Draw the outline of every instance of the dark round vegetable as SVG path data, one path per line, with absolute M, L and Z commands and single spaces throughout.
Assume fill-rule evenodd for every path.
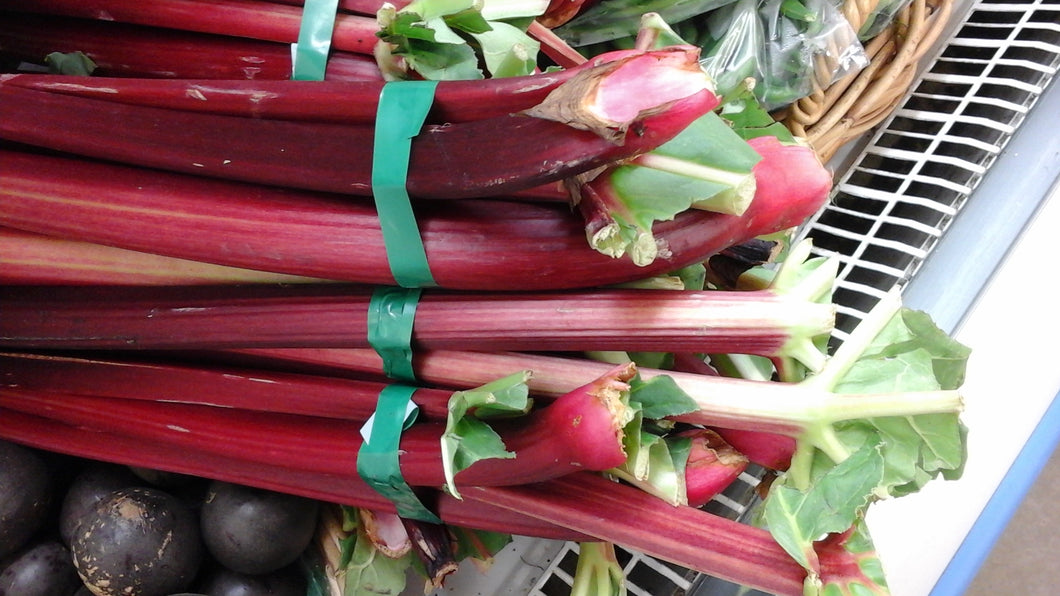
M 88 513 L 94 510 L 97 504 L 116 490 L 144 485 L 143 481 L 129 470 L 126 466 L 102 462 L 89 462 L 74 479 L 67 491 L 63 500 L 59 516 L 59 529 L 61 538 L 65 544 L 70 545 L 74 534 L 81 519 Z
M 140 478 L 145 482 L 154 486 L 165 489 L 172 489 L 193 483 L 198 479 L 196 477 L 179 473 L 140 467 L 130 466 L 128 469 L 135 475 Z
M 74 562 L 83 581 L 99 596 L 162 596 L 188 589 L 197 574 L 202 558 L 202 545 L 197 521 L 186 505 L 169 493 L 153 488 L 126 488 L 115 491 L 99 503 L 94 510 L 83 517 L 70 546 Z
M 65 546 L 56 540 L 49 540 L 28 548 L 13 558 L 0 574 L 0 596 L 68 596 L 74 593 L 82 584 L 71 561 L 70 553 Z
M 48 516 L 53 499 L 53 485 L 48 467 L 44 459 L 31 449 L 5 441 L 0 441 L 0 559 L 23 548 L 44 523 Z
M 305 596 L 308 588 L 304 575 L 294 566 L 289 566 L 270 573 L 254 575 L 239 573 L 222 567 L 218 567 L 207 572 L 197 588 L 207 596 Z
M 208 551 L 219 563 L 231 570 L 247 574 L 262 574 L 277 570 L 294 562 L 311 542 L 317 524 L 318 502 L 311 499 L 219 481 L 211 483 L 200 512 L 202 536 Z

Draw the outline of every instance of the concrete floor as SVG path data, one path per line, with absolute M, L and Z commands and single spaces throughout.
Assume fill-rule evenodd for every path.
M 1028 493 L 1024 501 L 997 542 L 964 596 L 1054 596 L 1060 593 L 1060 516 L 1056 505 L 1060 502 L 1060 451 L 1053 455 Z

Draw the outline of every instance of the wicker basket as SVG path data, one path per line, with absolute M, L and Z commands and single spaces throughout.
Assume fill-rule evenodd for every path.
M 892 24 L 864 45 L 869 61 L 868 66 L 852 76 L 842 78 L 826 88 L 817 90 L 774 115 L 794 133 L 806 139 L 825 162 L 843 146 L 885 119 L 905 95 L 915 78 L 919 61 L 932 46 L 946 25 L 952 6 L 952 0 L 912 0 L 909 4 L 896 15 Z M 878 4 L 878 0 L 846 0 L 843 11 L 855 30 L 859 29 Z

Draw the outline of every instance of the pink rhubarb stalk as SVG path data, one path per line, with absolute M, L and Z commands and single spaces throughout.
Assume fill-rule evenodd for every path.
M 738 429 L 715 427 L 715 431 L 729 444 L 753 463 L 774 470 L 786 470 L 789 466 L 797 444 L 796 438 L 792 435 L 743 429 Z
M 387 263 L 379 220 L 373 205 L 304 192 L 287 191 L 80 160 L 13 151 L 0 151 L 5 173 L 0 183 L 0 225 L 50 235 L 192 260 L 265 271 L 383 285 L 395 284 Z M 633 281 L 703 261 L 713 253 L 757 236 L 799 225 L 822 205 L 818 196 L 806 202 L 780 195 L 758 197 L 741 217 L 694 211 L 655 225 L 655 237 L 667 250 L 651 264 L 640 268 L 627 259 L 612 259 L 587 247 L 583 227 L 564 204 L 539 205 L 499 200 L 430 202 L 415 205 L 430 268 L 438 284 L 445 288 L 515 290 L 592 287 Z
M 238 283 L 320 283 L 322 279 L 257 271 L 157 255 L 80 241 L 52 237 L 0 227 L 0 283 L 15 285 L 55 284 L 64 285 L 98 284 L 117 285 L 184 285 Z
M 95 64 L 94 76 L 177 79 L 290 80 L 292 70 L 291 48 L 288 44 L 116 22 L 80 19 L 30 14 L 3 13 L 4 28 L 0 28 L 0 44 L 5 53 L 30 63 L 43 64 L 45 57 L 52 52 L 84 52 Z M 382 75 L 373 56 L 333 50 L 329 55 L 326 71 L 327 81 L 382 81 Z
M 233 482 L 312 498 L 327 502 L 390 512 L 395 512 L 394 505 L 359 478 L 343 480 L 294 468 L 285 468 L 272 462 L 255 462 L 219 455 L 211 451 L 180 449 L 159 442 L 147 441 L 121 433 L 106 433 L 60 422 L 46 417 L 0 408 L 0 437 L 42 449 L 74 456 Z M 458 526 L 558 540 L 586 540 L 590 536 L 502 508 L 478 502 L 460 500 L 440 491 L 430 494 L 429 502 L 443 521 Z
M 34 90 L 135 105 L 151 106 L 176 110 L 255 118 L 340 123 L 372 123 L 376 118 L 379 96 L 384 84 L 381 80 L 346 81 L 236 80 L 197 79 L 186 77 L 175 79 L 156 79 L 104 76 L 63 76 L 24 73 L 0 75 L 0 84 Z M 428 122 L 440 124 L 492 118 L 526 110 L 540 103 L 550 92 L 582 70 L 640 53 L 635 51 L 617 51 L 597 56 L 577 67 L 525 76 L 471 80 L 447 80 L 438 82 Z
M 253 0 L 158 0 L 146 3 L 133 0 L 44 0 L 25 3 L 12 0 L 3 0 L 0 5 L 3 9 L 90 19 L 95 19 L 270 41 L 289 44 L 298 41 L 303 11 L 298 7 Z M 375 34 L 378 28 L 374 18 L 348 14 L 337 14 L 332 40 L 334 49 L 370 55 L 377 41 Z
M 747 467 L 749 463 L 749 459 L 724 440 L 720 434 L 708 429 L 691 429 L 679 432 L 674 436 L 688 438 L 692 443 L 685 469 L 685 485 L 687 504 L 693 507 L 701 507 L 732 484 Z
M 341 478 L 357 477 L 355 462 L 362 442 L 359 429 L 363 422 L 188 404 L 103 398 L 14 388 L 0 389 L 0 407 L 41 415 L 104 432 L 123 433 L 143 439 L 195 450 L 213 450 L 220 455 L 257 461 L 263 458 L 284 465 Z M 612 378 L 595 381 L 499 430 L 504 445 L 517 456 L 510 459 L 482 459 L 456 474 L 456 481 L 463 485 L 535 482 L 579 470 L 604 470 L 621 464 L 626 459 L 622 444 L 622 429 L 629 416 L 612 384 L 618 380 Z M 403 477 L 412 486 L 439 487 L 445 483 L 440 442 L 444 423 L 415 424 L 402 434 L 400 463 Z
M 406 188 L 411 196 L 425 198 L 489 197 L 551 183 L 650 150 L 672 138 L 691 122 L 719 105 L 710 80 L 695 61 L 699 50 L 684 46 L 626 57 L 582 70 L 552 91 L 541 103 L 523 112 L 452 124 L 428 125 L 413 139 Z M 0 83 L 0 99 L 6 107 L 0 115 L 0 138 L 59 151 L 135 165 L 222 179 L 371 197 L 375 125 L 296 122 L 246 118 L 126 104 L 32 90 Z M 654 92 L 630 94 L 642 78 L 665 83 Z M 454 164 L 459 164 L 461 176 L 451 176 Z
M 425 290 L 417 302 L 412 342 L 414 349 L 571 351 L 575 350 L 686 351 L 780 355 L 793 340 L 829 332 L 834 318 L 834 305 L 792 299 L 769 291 L 741 292 L 645 290 L 612 289 L 542 293 L 462 293 Z M 369 310 L 372 291 L 338 284 L 300 284 L 287 286 L 67 287 L 0 287 L 0 345 L 12 348 L 68 348 L 193 349 L 295 347 L 368 347 Z
M 777 595 L 801 596 L 805 571 L 778 546 L 766 530 L 724 519 L 693 507 L 673 506 L 638 489 L 618 484 L 594 474 L 573 474 L 549 482 L 511 487 L 473 487 L 464 491 L 466 499 L 502 507 L 573 529 L 682 566 Z
M 783 454 L 791 439 L 805 437 L 807 432 L 843 420 L 881 416 L 960 411 L 962 401 L 957 391 L 932 391 L 892 393 L 839 394 L 830 392 L 828 384 L 836 369 L 826 366 L 823 372 L 800 383 L 763 381 L 639 367 L 637 372 L 643 380 L 662 375 L 672 378 L 677 387 L 698 403 L 699 410 L 673 417 L 678 421 L 715 428 L 743 430 L 784 436 L 779 446 L 767 450 L 770 455 Z M 414 365 L 418 379 L 441 386 L 468 386 L 510 370 L 525 369 L 534 372 L 527 383 L 531 393 L 541 399 L 568 391 L 587 377 L 602 374 L 614 365 L 582 358 L 523 353 L 490 353 L 447 350 L 417 352 Z M 379 367 L 378 357 L 365 350 L 251 349 L 234 352 L 262 367 L 271 361 L 282 366 L 307 367 L 340 375 L 342 370 L 369 371 Z M 833 355 L 831 364 L 841 364 Z
M 390 383 L 241 367 L 186 363 L 174 358 L 121 358 L 107 354 L 96 357 L 11 352 L 0 354 L 0 386 L 50 393 L 66 393 L 118 399 L 207 405 L 244 410 L 292 414 L 363 422 L 374 412 L 379 393 Z M 448 414 L 448 403 L 453 391 L 420 387 L 413 398 L 420 410 L 418 419 L 422 421 L 445 422 Z

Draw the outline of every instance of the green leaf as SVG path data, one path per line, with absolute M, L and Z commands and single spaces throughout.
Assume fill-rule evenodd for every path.
M 590 238 L 590 244 L 598 251 L 613 257 L 629 254 L 635 264 L 646 265 L 657 257 L 658 250 L 652 231 L 654 222 L 671 220 L 677 215 L 691 208 L 734 214 L 743 213 L 753 198 L 756 183 L 751 169 L 762 159 L 725 121 L 712 112 L 696 120 L 670 141 L 630 162 L 612 166 L 586 184 L 593 192 L 583 192 L 580 200 L 591 201 L 599 222 L 592 222 L 586 227 L 598 230 Z
M 455 526 L 448 526 L 449 530 L 455 541 L 454 557 L 458 562 L 468 558 L 487 561 L 498 553 L 505 547 L 512 542 L 512 535 L 505 533 L 473 529 Z
M 890 393 L 958 389 L 963 382 L 970 350 L 940 330 L 925 313 L 903 308 L 880 332 L 846 374 L 833 386 L 836 393 Z M 849 429 L 857 425 L 869 425 L 880 438 L 887 465 L 887 472 L 879 490 L 881 496 L 898 496 L 915 492 L 928 481 L 940 475 L 952 479 L 960 476 L 967 456 L 966 430 L 955 412 L 904 417 L 887 417 L 846 423 L 838 427 Z
M 615 168 L 611 174 L 613 187 L 641 227 L 650 227 L 654 221 L 668 220 L 691 207 L 738 215 L 746 209 L 754 195 L 755 187 L 753 168 L 762 158 L 724 119 L 712 112 L 697 119 L 671 140 L 629 164 Z M 659 188 L 666 188 L 666 193 L 660 193 Z
M 855 366 L 874 367 L 890 367 L 890 371 L 900 371 L 904 367 L 910 367 L 910 373 L 891 378 L 876 379 L 895 391 L 901 390 L 958 389 L 963 383 L 970 350 L 937 327 L 927 313 L 904 308 L 884 329 L 868 347 Z M 863 374 L 858 377 L 847 376 L 835 388 L 837 392 L 862 392 L 870 374 Z
M 630 402 L 638 405 L 643 413 L 644 418 L 656 420 L 697 411 L 698 403 L 680 388 L 671 376 L 663 375 L 657 375 L 645 380 L 638 375 L 630 383 Z
M 863 518 L 859 518 L 850 530 L 841 535 L 833 535 L 816 545 L 816 549 L 822 561 L 835 561 L 840 564 L 827 565 L 828 570 L 819 578 L 820 583 L 818 590 L 821 596 L 890 596 L 883 568 Z
M 520 29 L 506 23 L 495 22 L 489 30 L 471 34 L 479 44 L 488 71 L 493 78 L 531 75 L 536 67 L 536 57 L 540 44 Z
M 817 12 L 809 8 L 800 0 L 782 0 L 780 7 L 780 11 L 785 17 L 796 20 L 808 22 L 813 22 L 819 20 L 821 15 L 817 14 Z
M 455 482 L 455 475 L 481 459 L 510 459 L 515 455 L 506 449 L 501 438 L 483 419 L 521 415 L 529 411 L 532 405 L 526 383 L 530 375 L 529 371 L 521 371 L 471 390 L 456 392 L 451 396 L 448 404 L 449 410 L 446 428 L 441 438 L 441 447 L 447 490 L 455 496 L 460 497 Z
M 478 0 L 413 0 L 399 10 L 399 12 L 417 15 L 423 20 L 428 21 L 472 10 L 477 10 Z
M 658 13 L 665 22 L 676 23 L 732 2 L 734 0 L 601 0 L 567 23 L 555 29 L 556 33 L 570 44 L 576 47 L 635 36 L 639 29 L 639 20 L 643 14 Z
M 685 438 L 664 437 L 645 430 L 640 433 L 641 445 L 636 454 L 637 462 L 629 461 L 627 465 L 610 471 L 615 476 L 675 506 L 687 505 L 687 489 L 685 483 L 685 471 L 692 440 Z
M 646 368 L 667 369 L 672 366 L 673 356 L 671 353 L 663 352 L 627 352 L 628 359 L 633 362 L 640 368 Z
M 52 52 L 45 56 L 45 62 L 51 74 L 72 75 L 87 76 L 92 74 L 97 66 L 92 59 L 81 51 L 67 53 L 57 52 Z
M 885 462 L 884 475 L 876 489 L 881 498 L 900 496 L 918 491 L 922 486 L 943 472 L 960 472 L 966 459 L 966 445 L 964 439 L 964 428 L 956 414 L 924 414 L 916 416 L 875 418 L 836 425 L 841 435 L 852 432 L 870 433 L 879 437 Z
M 410 70 L 429 80 L 477 80 L 486 76 L 481 68 L 483 64 L 492 77 L 525 75 L 535 71 L 539 43 L 524 32 L 526 27 L 548 7 L 544 0 L 515 0 L 490 2 L 489 8 L 474 0 L 415 0 L 399 10 L 386 6 L 376 14 L 380 25 L 379 37 L 390 45 L 389 55 L 402 57 Z
M 776 121 L 764 107 L 754 94 L 751 88 L 745 85 L 726 97 L 724 102 L 720 109 L 720 115 L 731 123 L 735 132 L 745 139 L 768 135 L 776 137 L 786 143 L 795 143 L 795 138 L 788 128 Z
M 478 34 L 485 33 L 493 29 L 493 25 L 485 19 L 481 13 L 477 10 L 470 9 L 453 14 L 445 16 L 443 20 L 449 28 L 455 31 L 462 31 L 471 34 Z
M 884 475 L 884 459 L 879 443 L 870 441 L 863 445 L 842 462 L 834 465 L 823 453 L 818 452 L 814 461 L 814 471 L 810 486 L 803 490 L 788 485 L 789 475 L 784 475 L 773 484 L 763 510 L 764 520 L 775 540 L 802 566 L 814 572 L 819 571 L 819 563 L 813 543 L 827 534 L 848 530 L 874 499 L 874 491 Z
M 405 589 L 408 570 L 412 563 L 412 555 L 408 554 L 397 559 L 388 557 L 379 551 L 367 536 L 362 526 L 358 524 L 354 532 L 344 542 L 343 548 L 344 554 L 340 577 L 344 578 L 344 593 L 349 596 L 390 595 L 400 594 Z
M 685 290 L 703 290 L 706 285 L 706 267 L 704 263 L 696 263 L 682 268 L 672 273 L 681 279 Z

